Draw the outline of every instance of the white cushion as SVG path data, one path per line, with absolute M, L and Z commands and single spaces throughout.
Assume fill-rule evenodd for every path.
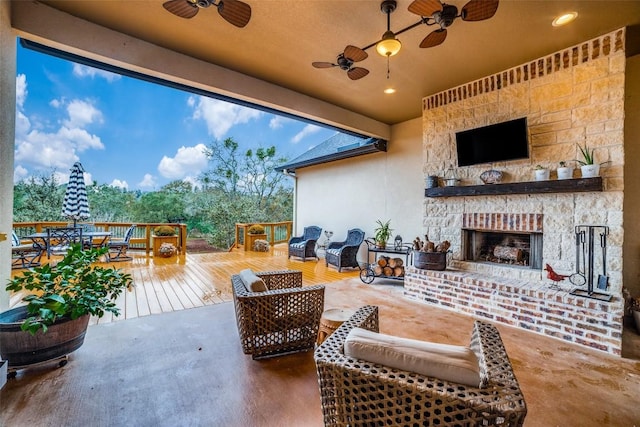
M 259 277 L 250 269 L 245 269 L 238 273 L 245 286 L 248 291 L 253 292 L 261 292 L 268 291 L 265 282 Z
M 373 332 L 360 328 L 354 328 L 349 333 L 344 344 L 344 354 L 349 357 L 366 361 L 439 379 L 472 386 L 479 387 L 481 382 L 478 361 L 474 352 L 468 347 L 434 343 L 392 336 Z

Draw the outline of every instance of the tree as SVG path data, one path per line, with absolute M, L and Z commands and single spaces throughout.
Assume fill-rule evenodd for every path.
M 63 219 L 61 213 L 62 205 L 64 197 L 64 186 L 59 185 L 55 176 L 55 171 L 52 171 L 50 175 L 36 175 L 31 177 L 25 181 L 18 182 L 14 187 L 14 221 L 19 222 L 44 221 L 58 221 Z

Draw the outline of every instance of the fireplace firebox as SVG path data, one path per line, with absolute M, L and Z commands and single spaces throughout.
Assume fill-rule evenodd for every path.
M 463 247 L 462 253 L 465 261 L 473 262 L 492 263 L 508 266 L 536 269 L 542 269 L 543 234 L 534 232 L 513 232 L 467 229 L 463 229 Z

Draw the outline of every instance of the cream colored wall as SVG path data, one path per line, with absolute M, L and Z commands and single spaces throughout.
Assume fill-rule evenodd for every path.
M 623 266 L 624 287 L 628 289 L 632 296 L 640 296 L 640 190 L 637 186 L 640 181 L 640 169 L 637 164 L 640 157 L 640 54 L 627 59 L 625 86 L 625 101 L 624 148 L 626 161 L 624 170 L 625 190 L 623 211 L 624 215 L 624 242 L 623 251 L 624 255 Z
M 7 240 L 0 242 L 0 311 L 7 309 L 9 305 L 9 296 L 4 287 L 10 276 L 10 260 L 11 249 L 10 234 L 12 229 L 13 185 L 13 168 L 15 129 L 16 69 L 16 42 L 10 26 L 10 2 L 0 2 L 0 59 L 0 109 L 0 158 L 0 233 L 7 235 Z
M 424 193 L 424 182 L 422 168 L 422 123 L 419 117 L 393 126 L 387 151 L 300 169 L 296 171 L 297 179 L 297 206 L 295 230 L 296 235 L 300 235 L 306 225 L 317 225 L 334 232 L 332 240 L 337 241 L 345 238 L 347 230 L 351 228 L 360 228 L 365 231 L 367 237 L 372 237 L 376 219 L 391 220 L 393 235 L 400 234 L 405 242 L 411 241 L 422 232 L 422 217 Z M 359 259 L 363 260 L 364 252 L 361 251 Z

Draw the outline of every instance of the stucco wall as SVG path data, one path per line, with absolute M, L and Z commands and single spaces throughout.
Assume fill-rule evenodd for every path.
M 347 229 L 360 228 L 365 231 L 367 237 L 372 237 L 376 219 L 391 220 L 393 235 L 400 234 L 404 241 L 410 241 L 422 232 L 422 210 L 424 187 L 421 152 L 422 142 L 422 132 L 421 119 L 418 118 L 393 126 L 387 152 L 368 155 L 300 169 L 296 171 L 297 178 L 297 193 L 295 234 L 300 236 L 305 225 L 315 225 L 334 232 L 333 241 L 345 239 Z M 363 259 L 363 252 L 359 259 Z

